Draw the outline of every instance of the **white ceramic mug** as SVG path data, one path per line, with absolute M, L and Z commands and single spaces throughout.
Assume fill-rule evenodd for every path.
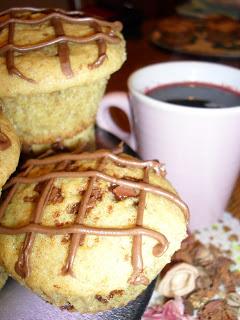
M 160 63 L 142 68 L 133 73 L 128 80 L 129 96 L 123 92 L 115 92 L 107 94 L 101 103 L 97 117 L 98 125 L 114 134 L 131 146 L 144 159 L 158 159 L 166 165 L 169 180 L 173 183 L 182 198 L 189 206 L 191 215 L 190 228 L 194 229 L 206 227 L 220 218 L 226 207 L 240 170 L 240 106 L 217 109 L 209 109 L 180 106 L 156 100 L 145 95 L 146 91 L 161 85 L 182 82 L 200 82 L 229 87 L 236 91 L 240 92 L 240 71 L 234 68 L 214 63 L 185 61 L 179 62 Z M 109 108 L 115 105 L 127 114 L 130 123 L 131 131 L 130 135 L 123 131 L 116 125 L 110 115 Z

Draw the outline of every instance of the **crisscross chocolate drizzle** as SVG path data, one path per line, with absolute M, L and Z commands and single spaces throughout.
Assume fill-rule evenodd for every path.
M 26 162 L 23 168 L 24 171 L 9 181 L 4 189 L 10 189 L 0 208 L 0 220 L 1 220 L 7 207 L 17 190 L 20 184 L 28 184 L 41 182 L 45 182 L 43 189 L 37 201 L 33 210 L 32 215 L 28 224 L 13 228 L 4 226 L 0 223 L 0 233 L 9 235 L 26 234 L 15 268 L 16 272 L 23 278 L 27 277 L 30 273 L 30 258 L 35 239 L 38 233 L 48 235 L 71 235 L 70 239 L 69 252 L 62 270 L 62 274 L 73 274 L 73 264 L 80 244 L 82 244 L 86 235 L 91 235 L 116 237 L 133 236 L 132 253 L 132 263 L 133 271 L 129 281 L 133 285 L 142 284 L 147 285 L 149 281 L 144 274 L 144 266 L 142 254 L 142 236 L 147 236 L 157 240 L 157 244 L 153 248 L 153 255 L 160 256 L 165 252 L 168 246 L 168 241 L 165 236 L 161 233 L 143 226 L 143 221 L 147 191 L 165 198 L 176 204 L 182 211 L 186 220 L 190 217 L 186 204 L 176 195 L 160 187 L 149 183 L 149 171 L 153 170 L 159 175 L 165 176 L 165 168 L 157 161 L 142 161 L 121 156 L 122 149 L 119 147 L 111 152 L 107 150 L 101 150 L 91 153 L 88 152 L 79 154 L 68 153 L 51 156 L 41 159 L 32 159 Z M 91 196 L 94 190 L 94 185 L 98 178 L 108 182 L 112 185 L 133 189 L 139 191 L 139 200 L 137 209 L 136 226 L 129 228 L 109 228 L 91 227 L 84 224 L 84 219 Z M 79 206 L 75 221 L 71 224 L 60 226 L 45 226 L 40 223 L 44 213 L 44 209 L 47 205 L 55 179 L 62 178 L 66 179 L 84 177 L 88 179 L 85 192 Z M 107 160 L 111 160 L 114 163 L 120 166 L 126 166 L 130 168 L 141 168 L 143 171 L 143 177 L 142 181 L 135 181 L 125 178 L 117 178 L 104 173 L 104 167 Z M 98 160 L 98 164 L 96 170 L 79 171 L 77 161 L 82 160 L 94 160 Z M 43 167 L 50 164 L 53 168 L 49 173 L 36 176 L 31 175 L 32 169 L 36 167 Z M 72 171 L 67 171 L 69 163 L 71 163 Z
M 0 19 L 4 20 L 0 24 L 0 31 L 8 27 L 8 37 L 7 42 L 0 46 L 0 54 L 5 54 L 7 70 L 10 75 L 15 75 L 29 82 L 35 83 L 35 81 L 27 77 L 15 66 L 14 62 L 15 52 L 20 53 L 25 53 L 47 47 L 56 44 L 58 48 L 58 56 L 63 74 L 69 79 L 74 76 L 70 61 L 69 42 L 81 44 L 96 42 L 98 49 L 98 56 L 96 60 L 88 66 L 91 68 L 95 68 L 100 66 L 106 59 L 106 43 L 118 43 L 122 40 L 115 33 L 122 30 L 122 25 L 119 21 L 113 22 L 109 22 L 85 16 L 83 12 L 79 11 L 67 11 L 60 9 L 34 8 L 29 7 L 24 7 L 20 8 L 13 8 L 0 12 Z M 55 35 L 52 39 L 29 45 L 18 45 L 14 44 L 15 28 L 16 24 L 35 25 L 40 25 L 47 22 L 50 23 L 54 29 Z M 87 25 L 92 28 L 93 32 L 88 36 L 69 36 L 64 33 L 63 22 L 66 22 L 79 25 Z M 33 13 L 42 13 L 44 17 L 35 18 L 37 17 L 31 18 Z M 29 13 L 30 17 L 22 15 L 25 13 Z

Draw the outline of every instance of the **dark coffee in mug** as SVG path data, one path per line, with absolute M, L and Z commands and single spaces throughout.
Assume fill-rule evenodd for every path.
M 206 83 L 196 82 L 184 82 L 180 83 L 176 83 L 164 85 L 159 86 L 149 90 L 146 93 L 146 95 L 154 99 L 177 105 L 190 107 L 203 108 L 225 108 L 232 107 L 240 105 L 240 92 L 235 91 L 227 87 L 220 86 Z

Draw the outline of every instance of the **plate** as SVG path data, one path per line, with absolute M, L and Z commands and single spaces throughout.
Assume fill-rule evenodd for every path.
M 192 19 L 184 17 L 173 16 L 159 21 L 159 24 L 151 34 L 150 39 L 152 43 L 161 48 L 184 54 L 188 54 L 196 56 L 205 57 L 221 58 L 236 59 L 240 58 L 240 22 L 226 17 L 214 17 L 206 19 Z M 172 30 L 167 31 L 168 33 L 165 37 L 166 29 L 163 32 L 162 21 L 168 21 L 169 25 L 172 20 L 176 30 L 178 27 L 178 19 L 180 23 L 190 22 L 192 24 L 194 31 L 191 36 L 185 32 L 176 36 L 176 40 L 172 39 L 170 44 L 168 40 L 171 35 Z M 239 34 L 233 37 L 231 41 L 227 41 L 225 32 L 220 32 L 222 21 L 227 24 L 230 23 L 235 24 Z M 219 31 L 214 32 L 210 31 L 208 26 L 216 22 L 219 26 Z M 189 39 L 188 41 L 183 41 L 183 44 L 179 43 L 179 39 L 186 39 L 186 34 Z

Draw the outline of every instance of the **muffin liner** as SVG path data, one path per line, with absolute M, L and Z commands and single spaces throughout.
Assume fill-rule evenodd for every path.
M 23 320 L 44 320 L 42 319 L 51 320 L 117 320 L 140 320 L 148 304 L 155 286 L 155 280 L 148 286 L 146 290 L 133 301 L 129 302 L 126 306 L 94 314 L 81 314 L 77 312 L 71 312 L 64 310 L 62 310 L 46 302 L 33 293 L 29 290 L 23 287 L 13 280 L 9 280 L 4 289 L 5 290 L 0 291 L 0 320 L 10 320 L 14 319 Z

